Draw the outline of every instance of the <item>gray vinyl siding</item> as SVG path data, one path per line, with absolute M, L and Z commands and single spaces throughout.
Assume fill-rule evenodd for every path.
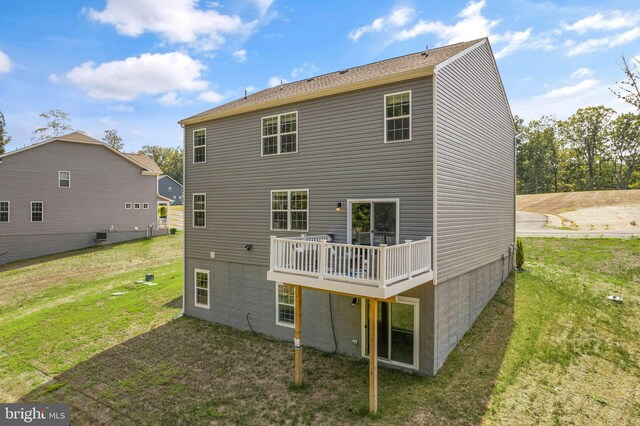
M 470 271 L 497 260 L 506 255 L 515 238 L 514 212 L 515 208 L 514 135 L 511 116 L 489 48 L 486 42 L 437 71 L 436 78 L 436 159 L 436 219 L 437 223 L 436 278 L 438 283 Z
M 176 182 L 171 178 L 167 176 L 164 176 L 158 179 L 158 193 L 163 196 L 173 200 L 172 205 L 183 205 L 183 190 L 182 185 Z
M 448 356 L 471 327 L 479 315 L 495 294 L 502 283 L 508 276 L 511 270 L 508 258 L 495 261 L 446 281 L 439 282 L 433 289 L 435 294 L 434 305 L 435 324 L 434 347 L 434 372 L 439 370 Z
M 432 78 L 414 80 L 378 87 L 215 120 L 201 125 L 191 125 L 186 128 L 185 187 L 185 213 L 186 257 L 208 259 L 213 250 L 217 260 L 254 265 L 269 265 L 269 235 L 292 236 L 301 232 L 270 231 L 270 191 L 282 189 L 309 189 L 309 234 L 334 233 L 338 242 L 346 242 L 347 228 L 346 200 L 362 198 L 400 198 L 400 240 L 424 238 L 432 233 Z M 261 157 L 261 117 L 282 113 L 298 111 L 298 153 Z M 412 111 L 413 141 L 384 144 L 384 94 L 412 90 Z M 193 193 L 207 193 L 207 229 L 192 228 L 192 197 Z M 207 163 L 193 164 L 193 130 L 206 128 Z M 336 213 L 336 202 L 342 202 L 346 212 Z M 253 249 L 249 252 L 243 247 L 252 243 Z
M 0 263 L 56 252 L 80 248 L 91 244 L 96 232 L 113 228 L 114 232 L 109 234 L 109 241 L 118 241 L 125 237 L 138 238 L 146 235 L 147 228 L 151 223 L 155 228 L 157 219 L 157 177 L 153 175 L 143 175 L 140 167 L 101 146 L 59 141 L 56 141 L 3 158 L 0 167 L 0 200 L 11 201 L 10 223 L 0 223 L 0 248 Z M 44 222 L 31 223 L 31 201 L 42 201 L 44 205 Z M 58 171 L 71 171 L 71 187 L 67 188 L 58 188 Z M 142 208 L 128 210 L 124 208 L 126 202 L 140 203 Z M 149 203 L 149 210 L 142 209 L 143 203 Z
M 186 259 L 185 291 L 185 313 L 194 317 L 231 326 L 239 329 L 250 330 L 279 339 L 293 341 L 293 329 L 276 324 L 276 283 L 266 280 L 268 266 L 246 265 L 215 260 L 193 259 Z M 334 294 L 303 289 L 302 345 L 330 352 L 334 351 L 355 357 L 361 357 L 363 341 L 362 342 L 361 301 L 354 307 L 350 306 L 353 298 Z M 425 285 L 413 289 L 402 296 L 420 299 L 419 346 L 419 374 L 435 375 L 433 351 L 433 286 Z M 210 280 L 209 309 L 198 307 L 194 305 L 194 269 L 202 269 L 210 272 Z M 414 372 L 404 367 L 392 367 Z M 382 361 L 380 366 L 390 366 Z M 332 336 L 335 331 L 335 344 Z

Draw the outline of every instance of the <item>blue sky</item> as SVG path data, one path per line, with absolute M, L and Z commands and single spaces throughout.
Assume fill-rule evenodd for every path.
M 618 65 L 621 55 L 640 57 L 640 8 L 637 0 L 540 2 L 483 0 L 461 1 L 324 1 L 250 0 L 226 1 L 158 0 L 12 1 L 0 0 L 0 110 L 4 113 L 12 139 L 9 150 L 29 144 L 32 131 L 41 125 L 38 113 L 55 107 L 69 112 L 73 127 L 100 139 L 105 129 L 117 128 L 128 150 L 133 151 L 146 144 L 181 146 L 183 133 L 176 121 L 243 95 L 245 89 L 256 91 L 276 83 L 293 80 L 358 65 L 459 41 L 489 36 L 514 114 L 532 118 L 551 113 L 563 119 L 580 107 L 603 104 L 622 112 L 630 108 L 616 100 L 609 90 L 622 75 Z

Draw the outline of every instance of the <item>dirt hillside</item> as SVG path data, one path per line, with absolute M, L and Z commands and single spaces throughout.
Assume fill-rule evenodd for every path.
M 640 205 L 640 190 L 613 190 L 609 191 L 596 191 L 582 192 L 521 195 L 517 195 L 517 210 L 547 214 L 559 214 L 571 211 L 587 208 L 610 206 L 631 205 Z

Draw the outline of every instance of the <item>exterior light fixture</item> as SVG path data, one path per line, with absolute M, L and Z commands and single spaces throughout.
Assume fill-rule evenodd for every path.
M 359 298 L 356 297 L 352 298 L 351 306 L 354 307 L 356 307 L 358 303 L 358 299 Z
M 342 203 L 340 202 L 338 202 L 336 206 L 336 212 L 340 213 L 341 211 L 342 213 Z

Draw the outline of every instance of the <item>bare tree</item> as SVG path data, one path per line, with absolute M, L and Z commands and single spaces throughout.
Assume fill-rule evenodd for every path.
M 65 112 L 59 109 L 51 109 L 38 115 L 47 121 L 46 126 L 38 128 L 34 131 L 31 140 L 35 142 L 46 140 L 56 136 L 60 136 L 73 131 L 68 113 Z
M 611 90 L 617 97 L 634 106 L 640 112 L 640 58 L 634 57 L 628 60 L 622 55 L 622 60 L 623 64 L 620 67 L 625 76 L 624 80 L 615 83 L 619 90 L 611 89 Z

